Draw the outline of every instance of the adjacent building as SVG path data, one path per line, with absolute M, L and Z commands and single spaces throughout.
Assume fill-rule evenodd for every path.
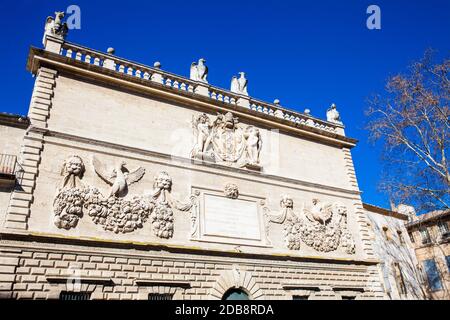
M 373 241 L 376 253 L 381 262 L 379 266 L 384 290 L 387 297 L 394 300 L 405 299 L 409 300 L 414 299 L 425 299 L 428 297 L 425 283 L 424 275 L 418 263 L 415 253 L 413 244 L 410 239 L 405 225 L 411 217 L 409 215 L 389 210 L 365 203 L 363 205 L 369 218 L 369 226 L 373 231 Z
M 2 122 L 1 153 L 16 157 L 13 182 L 0 189 L 0 297 L 19 299 L 381 299 L 388 298 L 380 272 L 380 261 L 374 249 L 373 231 L 362 203 L 351 154 L 358 141 L 347 136 L 335 105 L 326 110 L 326 120 L 283 108 L 278 101 L 269 103 L 251 97 L 244 72 L 232 78 L 230 91 L 209 84 L 207 62 L 203 59 L 190 65 L 189 77 L 172 74 L 156 63 L 151 67 L 116 56 L 112 48 L 105 53 L 68 42 L 62 12 L 46 20 L 44 48 L 30 48 L 27 68 L 36 78 L 27 119 Z
M 410 238 L 414 247 L 419 264 L 426 278 L 424 285 L 428 297 L 432 299 L 450 299 L 450 295 L 449 291 L 450 287 L 450 230 L 449 226 L 450 216 L 450 210 L 438 210 L 419 216 L 411 215 L 409 221 L 406 225 Z

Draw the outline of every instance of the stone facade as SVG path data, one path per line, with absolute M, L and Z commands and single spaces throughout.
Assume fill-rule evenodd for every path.
M 148 67 L 93 50 L 64 42 L 65 34 L 54 34 L 53 27 L 48 29 L 44 38 L 45 49 L 31 48 L 27 67 L 37 77 L 28 116 L 31 123 L 21 143 L 19 162 L 24 170 L 24 177 L 8 195 L 7 210 L 3 217 L 0 246 L 1 288 L 3 297 L 39 299 L 59 298 L 63 292 L 85 292 L 93 299 L 148 299 L 150 294 L 166 294 L 175 299 L 221 299 L 230 288 L 240 289 L 252 299 L 290 299 L 298 297 L 316 299 L 344 299 L 385 298 L 367 217 L 362 204 L 350 151 L 357 142 L 345 136 L 343 123 L 322 120 L 248 97 L 246 78 L 239 90 L 227 91 L 212 86 L 206 82 L 208 70 L 203 59 L 191 66 L 191 80 L 161 70 L 160 66 Z

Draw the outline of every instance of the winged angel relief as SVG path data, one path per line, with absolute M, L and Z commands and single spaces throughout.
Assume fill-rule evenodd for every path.
M 54 222 L 57 227 L 69 230 L 76 227 L 80 218 L 86 213 L 91 217 L 94 223 L 102 226 L 105 230 L 117 233 L 129 233 L 141 228 L 147 220 L 151 220 L 153 233 L 158 237 L 167 239 L 173 237 L 174 227 L 174 218 L 173 209 L 186 212 L 191 210 L 196 200 L 196 196 L 191 196 L 186 203 L 182 203 L 172 198 L 171 192 L 172 180 L 166 172 L 161 172 L 155 177 L 154 188 L 149 195 L 134 196 L 127 196 L 129 186 L 141 180 L 145 174 L 145 168 L 139 167 L 132 171 L 127 170 L 125 162 L 120 162 L 115 166 L 110 167 L 100 162 L 96 157 L 92 157 L 92 164 L 99 177 L 112 187 L 105 198 L 97 188 L 86 185 L 81 181 L 85 170 L 83 160 L 77 156 L 71 156 L 64 163 L 62 173 L 64 177 L 61 185 L 58 189 L 54 202 Z
M 273 215 L 268 208 L 265 208 L 266 216 L 270 222 L 284 225 L 285 245 L 292 250 L 299 250 L 302 242 L 320 252 L 329 252 L 342 248 L 346 253 L 351 254 L 355 253 L 355 246 L 352 235 L 347 228 L 347 208 L 339 203 L 322 203 L 317 199 L 313 199 L 312 205 L 303 208 L 300 215 L 293 211 L 294 203 L 290 196 L 284 195 L 280 203 L 281 208 L 281 212 Z

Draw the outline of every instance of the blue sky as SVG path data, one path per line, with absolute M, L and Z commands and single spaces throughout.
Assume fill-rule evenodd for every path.
M 382 169 L 379 146 L 371 146 L 364 131 L 366 100 L 373 93 L 382 92 L 388 76 L 404 70 L 409 63 L 421 57 L 426 48 L 433 47 L 443 55 L 450 52 L 450 0 L 408 1 L 404 0 L 288 1 L 234 1 L 143 1 L 129 0 L 125 2 L 113 1 L 16 0 L 0 2 L 0 26 L 2 67 L 4 76 L 0 78 L 3 105 L 0 112 L 27 114 L 34 79 L 25 69 L 29 46 L 41 46 L 45 18 L 56 10 L 63 11 L 72 3 L 81 7 L 81 30 L 72 30 L 66 40 L 100 50 L 114 47 L 118 56 L 150 65 L 159 60 L 165 70 L 188 76 L 191 62 L 205 56 L 210 70 L 208 79 L 211 84 L 228 88 L 231 77 L 239 71 L 245 71 L 249 80 L 249 95 L 268 101 L 278 98 L 284 107 L 301 111 L 308 107 L 314 116 L 324 118 L 327 107 L 332 103 L 336 103 L 346 126 L 347 135 L 361 140 L 353 153 L 358 178 L 364 201 L 381 206 L 389 206 L 387 197 L 376 190 Z M 376 3 L 381 9 L 381 30 L 367 30 L 366 25 L 366 7 Z

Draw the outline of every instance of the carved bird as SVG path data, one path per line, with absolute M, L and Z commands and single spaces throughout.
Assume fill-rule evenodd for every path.
M 336 105 L 333 103 L 328 109 L 326 114 L 327 118 L 327 121 L 337 123 L 342 123 L 339 112 L 338 111 L 336 108 Z
M 305 210 L 306 215 L 309 220 L 314 222 L 315 221 L 319 222 L 319 223 L 323 224 L 327 223 L 330 219 L 332 215 L 332 210 L 331 205 L 327 205 L 323 206 L 324 205 L 319 204 L 318 200 L 313 201 L 313 205 L 309 210 Z
M 104 181 L 112 186 L 109 196 L 115 196 L 120 197 L 125 196 L 128 190 L 128 186 L 134 183 L 139 181 L 144 176 L 145 172 L 145 168 L 139 167 L 131 172 L 127 172 L 125 167 L 126 163 L 122 161 L 114 168 L 107 168 L 94 156 L 92 159 L 92 161 L 95 171 Z
M 236 76 L 233 76 L 231 82 L 231 89 L 230 91 L 234 93 L 240 93 L 239 82 Z
M 205 64 L 206 60 L 202 58 L 200 59 L 199 59 L 198 63 L 194 62 L 191 64 L 190 75 L 190 79 L 202 82 L 207 83 L 208 68 Z
M 239 72 L 240 76 L 239 80 L 238 78 L 239 85 L 239 89 L 242 94 L 247 95 L 248 95 L 247 88 L 248 81 L 245 77 L 245 73 L 243 72 Z

